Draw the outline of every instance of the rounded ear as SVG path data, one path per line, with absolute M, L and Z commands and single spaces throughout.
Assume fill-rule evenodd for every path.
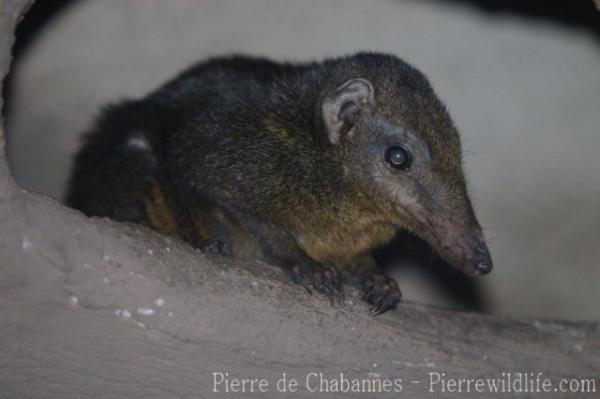
M 324 122 L 328 132 L 329 139 L 332 144 L 337 144 L 345 135 L 350 134 L 354 126 L 360 117 L 370 114 L 372 109 L 375 105 L 374 96 L 374 90 L 372 85 L 368 80 L 361 78 L 355 78 L 346 82 L 325 97 L 322 104 L 322 114 Z

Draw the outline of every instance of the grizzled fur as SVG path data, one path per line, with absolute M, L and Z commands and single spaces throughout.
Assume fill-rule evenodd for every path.
M 429 242 L 448 261 L 472 274 L 484 274 L 492 265 L 468 197 L 462 171 L 459 137 L 443 104 L 437 98 L 424 75 L 395 56 L 371 53 L 361 53 L 320 63 L 290 64 L 248 57 L 217 58 L 193 67 L 141 100 L 127 101 L 107 107 L 87 137 L 76 159 L 67 202 L 88 215 L 105 216 L 118 220 L 143 224 L 167 234 L 176 235 L 199 247 L 214 248 L 238 257 L 261 256 L 285 269 L 298 283 L 336 299 L 343 296 L 338 271 L 361 282 L 365 300 L 372 304 L 375 314 L 395 307 L 401 296 L 396 283 L 375 266 L 369 254 L 374 247 L 388 242 L 399 229 L 409 230 Z M 413 163 L 406 171 L 391 170 L 384 159 L 385 149 L 397 142 L 410 150 Z

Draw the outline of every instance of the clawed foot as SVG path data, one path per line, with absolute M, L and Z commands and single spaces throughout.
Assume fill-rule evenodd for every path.
M 362 282 L 362 299 L 372 305 L 370 313 L 376 316 L 383 313 L 388 310 L 395 309 L 402 295 L 395 280 L 383 274 L 377 273 L 373 273 L 365 277 Z
M 199 248 L 202 252 L 207 253 L 226 256 L 231 256 L 232 252 L 230 246 L 226 243 L 219 240 L 209 239 L 205 239 L 200 243 Z
M 308 292 L 312 294 L 313 290 L 318 292 L 328 297 L 332 302 L 337 301 L 342 302 L 344 298 L 344 293 L 341 281 L 335 268 L 330 265 L 323 265 L 315 263 L 302 263 L 292 266 L 290 270 L 293 280 L 304 287 Z

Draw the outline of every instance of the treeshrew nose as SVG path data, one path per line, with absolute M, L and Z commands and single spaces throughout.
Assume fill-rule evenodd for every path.
M 493 265 L 488 247 L 482 240 L 475 245 L 475 261 L 477 265 L 475 268 L 475 273 L 478 275 L 483 275 L 487 274 L 492 271 Z

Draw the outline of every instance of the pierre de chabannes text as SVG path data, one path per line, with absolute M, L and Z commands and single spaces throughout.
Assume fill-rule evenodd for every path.
M 293 376 L 289 373 L 283 372 L 274 378 L 251 378 L 234 376 L 224 371 L 216 371 L 211 373 L 213 393 L 259 393 L 274 392 L 294 394 L 299 392 L 318 393 L 385 393 L 396 394 L 406 391 L 420 390 L 424 392 L 435 393 L 526 393 L 573 392 L 598 392 L 597 379 L 593 378 L 567 378 L 554 380 L 544 377 L 543 372 L 501 372 L 498 376 L 465 378 L 454 377 L 442 372 L 428 372 L 420 379 L 384 378 L 377 373 L 368 373 L 363 377 L 350 376 L 346 373 L 329 374 L 317 371 L 307 373 L 302 376 Z

